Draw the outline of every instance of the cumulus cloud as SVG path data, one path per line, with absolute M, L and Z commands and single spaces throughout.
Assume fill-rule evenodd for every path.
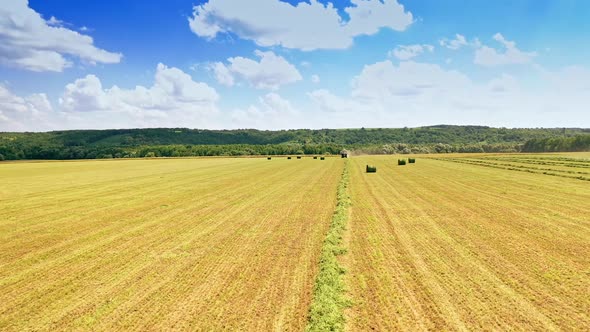
M 468 45 L 466 38 L 462 35 L 460 34 L 456 34 L 455 39 L 450 40 L 446 38 L 441 39 L 439 42 L 441 46 L 451 49 L 456 50 L 464 46 Z
M 139 113 L 147 111 L 154 115 L 162 116 L 166 111 L 200 112 L 210 112 L 215 110 L 215 104 L 219 97 L 216 91 L 204 83 L 193 81 L 192 77 L 177 68 L 166 66 L 160 63 L 157 67 L 153 86 L 149 88 L 138 86 L 134 89 L 122 89 L 116 86 L 109 89 L 104 89 L 99 78 L 91 74 L 67 85 L 59 103 L 61 110 L 68 112 L 91 112 L 102 111 Z
M 189 26 L 194 33 L 201 37 L 211 39 L 220 34 L 234 34 L 243 39 L 253 40 L 258 45 L 266 47 L 278 45 L 288 48 L 299 49 L 307 51 L 318 49 L 343 49 L 352 46 L 354 37 L 362 35 L 373 35 L 383 28 L 404 31 L 413 21 L 413 15 L 395 0 L 351 0 L 351 6 L 344 8 L 349 20 L 340 16 L 337 10 L 331 3 L 323 4 L 315 0 L 294 5 L 278 0 L 254 0 L 250 1 L 210 0 L 206 3 L 194 7 L 193 17 L 189 18 Z
M 537 56 L 537 52 L 525 52 L 518 49 L 515 42 L 513 41 L 506 40 L 502 34 L 496 33 L 493 37 L 493 39 L 502 45 L 503 50 L 498 50 L 484 45 L 477 49 L 475 54 L 474 63 L 484 66 L 497 66 L 513 64 L 527 64 L 532 63 L 533 59 Z
M 590 87 L 587 83 L 590 78 L 590 70 L 583 67 L 569 67 L 556 72 L 542 71 L 530 75 L 538 75 L 539 79 L 535 87 L 527 86 L 517 78 L 507 74 L 503 74 L 486 82 L 475 82 L 461 72 L 445 69 L 436 64 L 418 63 L 410 61 L 401 63 L 397 66 L 389 61 L 384 61 L 368 65 L 352 80 L 352 88 L 349 95 L 339 96 L 327 90 L 317 90 L 308 94 L 315 107 L 332 119 L 340 119 L 340 125 L 345 127 L 372 126 L 376 127 L 391 126 L 413 126 L 444 123 L 461 124 L 480 124 L 496 126 L 568 126 L 586 124 L 590 119 L 581 105 L 590 104 Z
M 457 50 L 465 46 L 481 47 L 481 43 L 478 38 L 473 39 L 472 41 L 468 41 L 466 37 L 465 36 L 457 33 L 453 39 L 443 38 L 439 40 L 439 44 L 443 47 L 453 50 Z
M 71 58 L 78 58 L 88 63 L 119 63 L 122 57 L 121 53 L 113 53 L 96 47 L 91 37 L 63 27 L 63 22 L 53 16 L 48 20 L 44 20 L 41 15 L 29 7 L 27 0 L 11 0 L 4 3 L 0 8 L 0 64 L 32 71 L 49 71 L 60 72 L 72 65 Z
M 397 46 L 394 50 L 392 50 L 387 54 L 391 57 L 395 57 L 401 60 L 408 60 L 413 58 L 427 51 L 432 53 L 434 50 L 434 46 L 427 44 L 417 44 L 413 45 L 401 45 Z
M 353 81 L 353 87 L 352 96 L 373 99 L 385 99 L 397 96 L 415 96 L 427 93 L 433 93 L 442 94 L 451 92 L 470 85 L 470 79 L 458 71 L 450 70 L 446 70 L 435 64 L 416 63 L 412 61 L 402 62 L 396 67 L 391 61 L 385 61 L 365 66 L 360 74 Z
M 236 109 L 231 114 L 231 120 L 233 128 L 255 128 L 259 129 L 296 128 L 298 124 L 301 125 L 301 114 L 292 104 L 289 100 L 285 99 L 276 93 L 272 92 L 258 98 L 258 104 L 251 105 L 245 109 Z
M 216 62 L 211 65 L 211 69 L 212 69 L 215 75 L 217 82 L 223 85 L 231 87 L 235 84 L 234 76 L 230 70 L 227 66 L 220 62 Z
M 26 130 L 35 125 L 37 130 L 42 129 L 49 129 L 48 118 L 53 114 L 53 108 L 46 95 L 42 93 L 38 94 L 33 94 L 26 97 L 20 97 L 10 91 L 7 87 L 0 85 L 0 130 L 5 131 L 17 131 Z
M 277 90 L 283 85 L 302 80 L 302 77 L 297 68 L 282 57 L 277 55 L 271 51 L 265 52 L 257 50 L 254 54 L 261 59 L 258 61 L 252 59 L 241 57 L 237 57 L 229 58 L 227 65 L 220 62 L 214 63 L 211 67 L 215 74 L 217 81 L 221 84 L 228 86 L 233 86 L 235 82 L 236 77 L 244 80 L 257 89 L 262 89 Z

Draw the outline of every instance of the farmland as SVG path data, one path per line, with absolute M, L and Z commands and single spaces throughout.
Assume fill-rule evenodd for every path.
M 313 160 L 219 159 L 145 160 L 88 162 L 53 162 L 0 164 L 0 331 L 93 329 L 110 331 L 119 329 L 152 330 L 180 329 L 185 330 L 302 330 L 306 323 L 321 247 L 335 204 L 336 187 L 342 172 L 342 163 L 332 157 L 324 161 Z
M 0 330 L 252 330 L 321 330 L 330 325 L 350 331 L 381 330 L 587 330 L 590 326 L 590 182 L 590 153 L 560 154 L 481 154 L 417 155 L 416 162 L 398 166 L 398 160 L 408 156 L 356 156 L 348 160 L 337 158 L 234 158 L 156 159 L 0 163 Z M 375 173 L 367 173 L 367 165 L 375 166 Z
M 488 329 L 553 330 L 562 329 L 587 330 L 590 325 L 590 300 L 587 295 L 590 288 L 590 186 L 586 180 L 574 178 L 584 174 L 559 172 L 567 169 L 576 172 L 586 172 L 590 163 L 570 156 L 481 155 L 455 156 L 436 159 L 419 158 L 414 166 L 398 166 L 391 157 L 363 157 L 353 160 L 351 181 L 353 208 L 348 232 L 349 252 L 346 258 L 347 281 L 354 304 L 348 311 L 348 330 L 471 330 Z M 375 174 L 364 174 L 364 165 L 375 164 L 379 171 Z M 529 165 L 524 173 L 517 165 Z M 548 172 L 537 168 L 552 168 Z

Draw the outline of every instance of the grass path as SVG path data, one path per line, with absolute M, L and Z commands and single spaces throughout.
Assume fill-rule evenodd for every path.
M 341 179 L 337 189 L 337 201 L 330 227 L 323 244 L 319 265 L 320 269 L 314 285 L 313 298 L 310 309 L 310 316 L 306 331 L 343 331 L 345 326 L 344 309 L 348 307 L 350 302 L 346 295 L 343 275 L 345 271 L 338 257 L 346 252 L 343 239 L 349 217 L 350 198 L 349 193 L 349 163 L 346 159 Z

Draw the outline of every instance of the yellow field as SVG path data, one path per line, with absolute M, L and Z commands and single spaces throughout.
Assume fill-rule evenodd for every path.
M 348 312 L 348 329 L 352 331 L 363 330 L 510 330 L 589 330 L 590 324 L 590 182 L 573 178 L 518 171 L 457 162 L 460 156 L 451 156 L 452 160 L 433 160 L 418 157 L 416 164 L 397 167 L 397 157 L 363 157 L 353 159 L 351 193 L 353 202 L 352 217 L 349 223 L 349 253 L 345 260 L 349 272 L 347 279 L 354 305 Z M 367 163 L 376 165 L 379 171 L 374 174 L 363 173 Z M 571 168 L 583 172 L 585 168 Z
M 574 154 L 486 154 L 417 156 L 417 163 L 397 167 L 397 159 L 408 156 L 358 156 L 346 161 L 339 158 L 316 159 L 254 158 L 174 159 L 0 163 L 0 331 L 112 330 L 297 331 L 319 331 L 332 321 L 350 331 L 485 330 L 590 330 L 590 153 Z M 377 165 L 377 173 L 365 173 L 366 164 Z M 346 298 L 351 301 L 341 321 L 340 314 Z M 328 321 L 321 318 L 324 311 L 332 315 Z
M 0 164 L 0 331 L 92 329 L 111 331 L 119 329 L 144 330 L 300 330 L 305 327 L 322 243 L 334 208 L 336 188 L 343 166 L 340 160 L 329 158 L 325 160 L 206 159 L 58 162 Z

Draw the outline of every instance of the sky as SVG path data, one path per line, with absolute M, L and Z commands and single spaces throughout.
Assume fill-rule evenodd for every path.
M 258 129 L 412 127 L 437 124 L 480 125 L 499 127 L 590 127 L 590 0 L 345 0 L 339 1 L 219 0 L 115 1 L 101 0 L 0 0 L 0 131 L 41 131 L 73 129 L 180 127 L 208 129 L 254 128 Z

